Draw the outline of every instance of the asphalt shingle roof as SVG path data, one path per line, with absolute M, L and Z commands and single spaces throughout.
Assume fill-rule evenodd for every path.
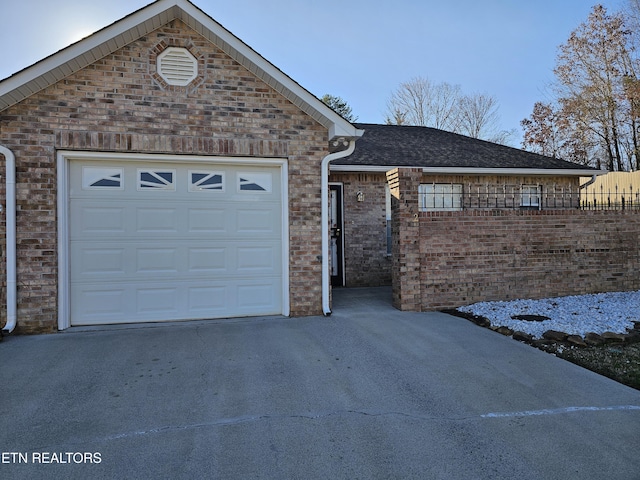
M 355 123 L 355 127 L 366 130 L 364 134 L 357 142 L 354 153 L 348 157 L 333 161 L 332 165 L 414 167 L 488 168 L 495 169 L 541 169 L 588 170 L 599 171 L 582 165 L 513 148 L 445 131 L 427 127 L 368 124 Z

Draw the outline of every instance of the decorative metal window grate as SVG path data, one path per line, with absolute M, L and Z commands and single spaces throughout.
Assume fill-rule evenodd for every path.
M 83 189 L 114 189 L 123 190 L 123 168 L 117 168 L 93 167 L 84 166 L 82 169 L 82 185 Z
M 175 170 L 154 170 L 138 169 L 138 190 L 147 190 L 151 189 L 156 190 L 164 190 L 175 191 Z
M 440 184 L 435 183 L 431 184 L 419 184 L 420 211 L 457 211 L 462 210 L 462 184 Z
M 521 185 L 521 200 L 520 204 L 521 208 L 526 209 L 533 209 L 535 210 L 540 209 L 541 202 L 540 187 L 537 185 Z
M 157 69 L 158 73 L 169 85 L 186 86 L 197 77 L 198 71 L 198 63 L 195 57 L 185 48 L 170 47 L 163 51 L 157 58 Z

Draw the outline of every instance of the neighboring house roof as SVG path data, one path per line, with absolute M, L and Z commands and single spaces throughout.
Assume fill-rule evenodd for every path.
M 589 176 L 604 173 L 600 170 L 510 147 L 428 127 L 367 124 L 356 123 L 356 127 L 365 130 L 352 155 L 335 161 L 331 164 L 331 171 L 385 171 L 397 167 L 410 167 L 423 168 L 426 172 L 441 173 L 454 173 L 553 174 Z
M 339 137 L 356 138 L 362 133 L 343 118 L 197 7 L 187 0 L 158 0 L 89 36 L 1 81 L 0 82 L 0 112 L 9 107 L 61 80 L 175 19 L 179 19 L 206 38 L 255 75 L 329 130 L 330 139 Z

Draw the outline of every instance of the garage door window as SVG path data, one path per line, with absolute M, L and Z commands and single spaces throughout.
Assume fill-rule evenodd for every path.
M 82 188 L 86 190 L 89 189 L 123 189 L 123 168 L 103 168 L 89 167 L 85 166 L 82 170 Z
M 175 170 L 156 170 L 138 169 L 138 190 L 164 190 L 175 191 Z
M 210 191 L 219 191 L 224 192 L 224 173 L 212 171 L 197 171 L 189 170 L 189 192 Z
M 263 192 L 270 193 L 272 190 L 272 179 L 271 174 L 254 172 L 250 173 L 242 173 L 238 175 L 238 187 L 239 191 Z

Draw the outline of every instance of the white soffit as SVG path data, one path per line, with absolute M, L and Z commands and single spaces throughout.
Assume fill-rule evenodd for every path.
M 200 9 L 187 0 L 158 0 L 87 37 L 1 81 L 0 82 L 0 111 L 11 106 L 100 59 L 164 25 L 174 19 L 180 19 L 191 28 L 207 39 L 322 125 L 331 130 L 331 137 L 343 136 L 350 138 L 358 138 L 363 133 L 276 67 Z

